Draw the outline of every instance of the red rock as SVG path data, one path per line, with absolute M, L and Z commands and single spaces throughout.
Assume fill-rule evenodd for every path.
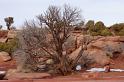
M 18 79 L 22 80 L 20 79 L 37 79 L 50 78 L 52 76 L 50 74 L 46 73 L 19 73 L 15 70 L 11 70 L 8 72 L 7 73 L 5 77 L 5 79 L 11 80 L 11 79 L 15 80 Z
M 87 56 L 93 60 L 98 64 L 102 66 L 103 66 L 110 63 L 110 58 L 105 55 L 107 54 L 103 51 L 98 49 L 91 49 L 93 50 L 89 49 L 86 51 L 88 54 Z

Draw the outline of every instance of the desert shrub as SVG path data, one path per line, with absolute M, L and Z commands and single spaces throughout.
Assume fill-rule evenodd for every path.
M 105 26 L 103 22 L 99 21 L 97 22 L 96 23 L 94 27 L 94 31 L 96 32 L 100 32 L 105 29 Z
M 105 30 L 102 30 L 100 35 L 105 36 L 109 36 L 113 34 L 107 29 L 103 29 Z
M 117 34 L 120 36 L 124 36 L 124 29 L 123 29 Z
M 95 23 L 93 22 L 95 21 L 88 21 L 88 22 L 85 26 L 87 29 L 90 35 L 94 36 L 103 35 L 103 36 L 106 35 L 104 36 L 109 35 L 109 32 L 106 28 L 106 27 L 103 22 L 99 21 Z
M 122 36 L 124 35 L 124 23 L 118 23 L 120 24 L 115 24 L 111 26 L 110 25 L 110 30 L 114 32 L 116 36 L 117 35 Z
M 86 24 L 85 26 L 87 30 L 93 30 L 94 26 L 94 21 L 93 20 L 89 20 Z
M 6 43 L 0 43 L 0 51 L 4 51 L 10 53 L 11 54 L 18 46 L 18 40 L 15 38 L 11 40 Z

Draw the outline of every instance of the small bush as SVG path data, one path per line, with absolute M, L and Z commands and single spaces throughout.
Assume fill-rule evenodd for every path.
M 11 54 L 18 46 L 18 41 L 15 37 L 15 39 L 13 39 L 9 41 L 6 43 L 0 43 L 0 51 L 4 51 L 10 53 Z
M 100 35 L 105 36 L 109 36 L 113 34 L 107 29 L 103 29 L 105 30 L 102 30 Z
M 110 28 L 115 34 L 116 35 L 120 36 L 124 36 L 124 23 L 118 23 L 120 24 L 115 24 L 110 27 Z
M 117 34 L 120 36 L 124 36 L 124 29 L 123 29 Z

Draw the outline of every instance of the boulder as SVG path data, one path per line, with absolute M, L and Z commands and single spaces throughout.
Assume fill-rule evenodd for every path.
M 10 55 L 6 52 L 2 51 L 1 53 L 0 51 L 0 57 L 1 61 L 0 59 L 1 62 L 5 62 L 11 60 L 11 59 Z
M 6 43 L 8 39 L 6 38 L 0 38 L 0 42 L 2 43 Z
M 123 53 L 124 53 L 124 42 L 123 44 L 124 37 L 122 36 L 113 36 L 115 37 L 111 36 L 107 36 L 109 37 L 102 37 L 98 39 L 97 39 L 90 43 L 87 47 L 88 47 L 86 52 L 91 59 L 94 59 L 95 62 L 103 66 L 107 64 L 109 64 L 111 56 L 113 58 L 119 57 L 118 56 Z
M 103 50 L 105 50 L 110 51 L 108 49 L 115 51 L 117 50 L 121 51 L 122 49 L 122 43 L 118 42 L 106 41 L 99 41 L 99 40 L 93 43 L 90 43 L 88 46 L 88 48 L 95 48 Z
M 93 43 L 91 43 L 87 46 L 89 50 L 90 49 L 95 48 L 99 49 L 103 49 L 105 46 L 106 45 L 102 45 L 106 43 L 103 41 L 97 41 Z
M 93 59 L 89 61 L 94 62 L 95 62 L 100 65 L 103 66 L 110 63 L 110 58 L 108 57 L 107 56 L 106 52 L 102 51 L 104 50 L 94 49 L 89 49 L 85 51 L 83 51 L 85 52 L 81 54 L 85 57 L 87 57 L 87 59 Z M 79 48 L 74 51 L 74 52 L 69 55 L 69 56 L 71 59 L 75 59 L 80 52 L 81 48 L 81 45 Z M 83 61 L 83 60 L 82 59 L 82 61 Z M 85 60 L 85 62 L 86 62 L 86 61 Z
M 6 73 L 5 79 L 12 80 L 17 79 L 21 80 L 22 79 L 37 79 L 50 78 L 52 76 L 50 74 L 46 73 L 25 73 L 17 72 L 16 70 L 12 69 L 10 70 L 8 70 L 7 75 Z
M 100 40 L 98 40 L 96 41 L 94 43 L 90 43 L 88 46 L 88 49 L 98 49 L 103 51 L 109 54 L 112 54 L 113 56 L 119 54 L 121 54 L 124 50 L 124 43 L 122 42 L 115 42 L 112 40 L 113 41 L 107 40 L 109 41 L 105 40 L 106 41 L 102 40 L 104 41 Z
M 85 52 L 84 50 L 83 57 L 85 54 L 88 59 L 93 59 L 91 60 L 102 66 L 107 65 L 105 64 L 110 64 L 111 62 L 110 63 L 110 58 L 117 58 L 119 55 L 124 53 L 124 37 L 122 36 L 113 36 L 115 37 L 111 36 L 104 37 L 102 36 L 93 36 L 95 37 L 90 36 L 86 36 L 86 37 L 90 42 L 91 40 L 90 44 L 87 45 L 87 49 Z M 69 55 L 70 58 L 75 59 L 79 53 L 81 49 L 81 47 L 79 47 Z M 78 36 L 78 43 L 79 45 L 79 41 L 81 43 L 80 41 L 84 41 L 84 40 L 83 36 Z
M 111 58 L 107 57 L 106 52 L 103 51 L 98 49 L 94 49 L 90 50 L 91 49 L 88 50 L 84 53 L 88 53 L 87 56 L 89 59 L 93 59 L 91 60 L 102 66 L 106 65 L 110 63 L 110 59 Z

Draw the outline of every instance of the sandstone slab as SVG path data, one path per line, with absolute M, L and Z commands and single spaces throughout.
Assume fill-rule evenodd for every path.
M 2 51 L 1 53 L 0 51 L 0 60 L 1 58 L 0 62 L 1 61 L 5 62 L 11 60 L 11 58 L 7 52 Z

